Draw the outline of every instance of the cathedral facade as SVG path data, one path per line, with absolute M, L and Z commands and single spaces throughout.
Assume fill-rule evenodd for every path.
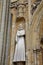
M 18 65 L 22 64 L 20 65 L 43 65 L 43 0 L 0 0 L 0 65 Z M 18 27 L 20 26 L 18 25 L 22 25 L 24 31 L 26 32 L 24 33 L 25 32 L 20 33 L 22 32 L 19 33 L 21 37 L 23 37 L 21 40 L 20 44 L 19 43 L 17 46 L 19 49 L 21 54 L 19 56 L 20 57 L 21 56 L 21 58 L 25 58 L 26 59 L 24 59 L 21 61 L 20 62 L 22 63 L 18 64 L 17 64 L 17 60 L 15 64 L 14 61 L 13 62 L 16 48 L 16 36 L 18 29 L 19 28 L 20 28 L 19 31 L 22 29 L 21 27 L 22 26 Z M 24 56 L 22 57 L 22 53 L 21 53 L 22 51 L 23 49 L 24 54 L 25 52 L 25 57 Z M 25 47 L 25 51 L 24 48 L 21 44 L 22 43 L 23 43 Z M 19 48 L 20 45 L 22 46 L 22 47 Z M 21 51 L 20 48 L 21 48 L 22 48 Z M 24 43 L 23 41 L 24 39 Z M 18 56 L 18 52 L 17 55 Z

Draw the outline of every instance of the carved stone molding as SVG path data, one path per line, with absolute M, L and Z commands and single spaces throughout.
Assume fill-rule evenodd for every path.
M 24 17 L 25 9 L 28 4 L 28 2 L 26 1 L 21 2 L 20 0 L 13 2 L 11 2 L 9 8 L 10 6 L 10 9 L 16 8 L 17 10 L 17 15 L 16 13 L 17 17 L 18 18 Z
M 12 9 L 13 8 L 17 8 L 17 1 L 13 2 L 11 2 L 9 7 Z
M 25 5 L 25 6 L 29 3 L 26 1 L 22 3 L 18 1 L 14 1 L 16 2 L 11 2 L 9 7 L 12 8 L 18 8 L 19 5 Z

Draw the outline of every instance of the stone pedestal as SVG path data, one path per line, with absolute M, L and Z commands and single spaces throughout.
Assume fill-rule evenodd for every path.
M 15 62 L 17 63 L 13 63 L 13 65 L 25 65 L 25 62 Z

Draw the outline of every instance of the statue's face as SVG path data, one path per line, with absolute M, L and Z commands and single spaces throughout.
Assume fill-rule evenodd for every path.
M 23 29 L 23 25 L 21 23 L 18 28 L 18 30 L 19 30 Z

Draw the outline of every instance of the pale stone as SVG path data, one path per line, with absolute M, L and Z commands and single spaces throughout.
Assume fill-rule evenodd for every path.
M 21 61 L 25 61 L 25 37 L 24 39 L 25 34 L 25 30 L 21 29 L 17 31 L 16 38 L 16 46 L 14 55 L 14 59 L 13 62 Z

